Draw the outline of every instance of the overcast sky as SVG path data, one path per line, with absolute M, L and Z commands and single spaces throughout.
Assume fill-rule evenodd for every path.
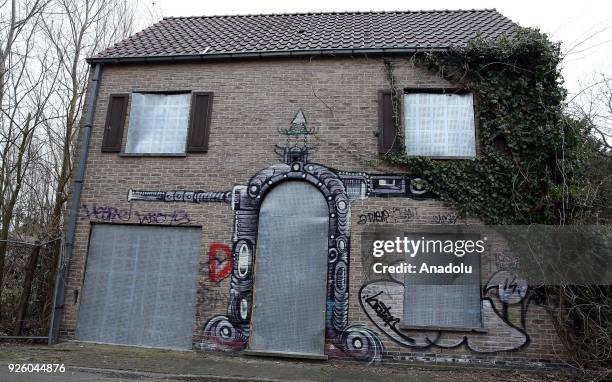
M 537 27 L 556 41 L 561 41 L 563 50 L 566 54 L 563 70 L 567 88 L 572 93 L 577 91 L 584 85 L 594 82 L 594 76 L 598 73 L 612 74 L 612 1 L 587 1 L 583 0 L 559 1 L 515 0 L 511 1 L 481 0 L 430 0 L 426 1 L 390 0 L 311 0 L 307 1 L 293 0 L 240 1 L 236 0 L 206 1 L 198 0 L 141 0 L 143 4 L 150 4 L 154 14 L 143 9 L 140 17 L 139 28 L 161 17 L 244 14 L 279 13 L 325 11 L 372 11 L 451 9 L 473 9 L 494 8 L 520 25 L 528 27 Z

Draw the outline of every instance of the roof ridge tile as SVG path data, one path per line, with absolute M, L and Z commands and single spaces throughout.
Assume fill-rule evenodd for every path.
M 319 15 L 327 15 L 331 14 L 335 15 L 358 14 L 389 14 L 432 13 L 437 13 L 454 12 L 458 13 L 469 12 L 486 12 L 497 11 L 497 8 L 473 8 L 469 9 L 434 9 L 412 10 L 375 11 L 374 10 L 366 11 L 332 11 L 310 12 L 289 12 L 267 13 L 225 14 L 209 15 L 187 16 L 166 16 L 161 19 L 191 19 L 214 18 L 227 18 L 250 17 L 281 16 Z

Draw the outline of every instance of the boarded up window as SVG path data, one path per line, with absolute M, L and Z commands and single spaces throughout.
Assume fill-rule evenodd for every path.
M 424 254 L 420 254 L 418 260 L 408 257 L 407 262 L 417 265 L 416 274 L 405 274 L 404 312 L 402 324 L 406 326 L 423 327 L 458 328 L 481 328 L 480 261 L 478 253 L 466 254 L 462 257 L 437 251 Z M 472 266 L 472 273 L 419 273 L 423 261 L 429 267 L 435 267 L 452 265 L 460 267 L 462 262 L 464 267 Z M 428 235 L 427 239 L 445 241 L 458 239 L 447 235 Z M 473 241 L 480 240 L 475 235 Z M 421 236 L 413 238 L 417 241 Z
M 185 154 L 188 126 L 190 101 L 191 95 L 187 93 L 179 94 L 165 94 L 133 93 L 130 111 L 130 118 L 126 150 L 127 153 L 146 154 Z
M 455 94 L 409 93 L 404 95 L 404 109 L 405 147 L 407 155 L 416 156 L 451 157 L 475 157 L 475 127 L 473 97 L 472 93 Z
M 110 96 L 103 136 L 102 151 L 105 152 L 120 152 L 128 102 L 128 94 L 114 94 Z

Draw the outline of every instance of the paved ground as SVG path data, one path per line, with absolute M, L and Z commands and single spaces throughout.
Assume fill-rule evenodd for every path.
M 505 381 L 538 382 L 569 381 L 568 377 L 562 374 L 505 370 L 481 370 L 431 366 L 372 366 L 345 362 L 297 361 L 241 356 L 229 356 L 212 353 L 150 349 L 133 347 L 70 343 L 63 343 L 55 346 L 0 343 L 0 381 L 14 382 L 49 381 L 117 382 L 138 380 L 144 381 L 278 381 L 389 382 L 492 382 Z M 9 364 L 47 363 L 64 364 L 66 369 L 65 373 L 9 373 Z
M 5 367 L 0 373 L 0 380 L 10 382 L 36 382 L 40 381 L 59 382 L 122 382 L 134 381 L 134 378 L 126 378 L 110 376 L 102 373 L 95 373 L 76 371 L 68 371 L 64 373 L 46 374 L 9 374 Z

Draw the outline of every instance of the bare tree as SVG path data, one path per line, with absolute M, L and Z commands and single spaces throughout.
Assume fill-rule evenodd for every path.
M 31 146 L 34 133 L 46 118 L 44 110 L 49 100 L 51 87 L 47 87 L 49 81 L 54 82 L 50 69 L 48 53 L 37 46 L 36 36 L 39 30 L 41 15 L 48 2 L 41 0 L 21 1 L 11 0 L 7 15 L 2 14 L 0 20 L 2 31 L 0 43 L 0 252 L 0 299 L 2 295 L 4 267 L 7 239 L 8 239 L 15 208 L 22 189 L 24 178 L 35 154 Z
M 49 156 L 55 189 L 49 216 L 47 233 L 48 239 L 55 239 L 61 234 L 65 216 L 65 209 L 73 167 L 73 155 L 81 117 L 89 72 L 89 67 L 84 59 L 111 45 L 118 40 L 126 37 L 131 33 L 134 20 L 134 2 L 111 0 L 55 0 L 48 9 L 43 25 L 45 38 L 53 48 L 59 65 L 59 79 L 52 105 L 52 113 L 59 118 L 50 121 L 45 130 L 49 144 Z M 56 267 L 60 250 L 60 242 L 58 241 L 48 266 L 47 278 L 48 292 L 47 304 L 44 311 L 48 313 L 51 304 Z
M 0 20 L 0 27 L 3 33 L 2 40 L 0 40 L 0 107 L 2 107 L 5 93 L 6 74 L 11 68 L 11 62 L 8 60 L 16 53 L 13 48 L 18 42 L 23 33 L 32 33 L 31 22 L 38 17 L 48 2 L 43 0 L 23 1 L 18 5 L 16 0 L 11 0 L 8 15 L 4 15 Z M 8 0 L 4 0 L 0 5 L 0 9 L 5 9 L 5 5 L 9 4 Z
M 576 118 L 585 121 L 589 130 L 588 132 L 594 139 L 598 140 L 602 154 L 608 155 L 612 155 L 612 75 L 605 73 L 600 73 L 595 76 L 590 84 L 582 86 L 582 90 L 569 99 L 568 103 L 570 113 Z
M 51 223 L 55 231 L 51 234 L 59 233 L 62 208 L 66 201 L 66 193 L 72 169 L 72 152 L 82 112 L 84 95 L 86 90 L 89 67 L 84 60 L 85 56 L 90 56 L 119 39 L 125 37 L 130 33 L 133 20 L 133 13 L 130 9 L 130 3 L 124 1 L 102 0 L 57 0 L 52 10 L 62 17 L 45 19 L 44 28 L 46 36 L 56 51 L 60 68 L 58 89 L 54 102 L 55 112 L 60 118 L 54 126 L 49 126 L 46 131 L 52 145 L 51 149 L 58 153 L 55 177 L 57 182 L 55 203 L 52 212 Z
M 141 0 L 0 0 L 0 299 L 2 293 L 6 246 L 8 237 L 24 236 L 30 241 L 36 240 L 47 241 L 60 238 L 65 219 L 65 210 L 73 168 L 73 160 L 90 68 L 85 59 L 129 35 L 133 29 L 135 10 Z M 52 298 L 56 267 L 61 249 L 60 241 L 56 240 L 50 256 L 39 257 L 38 251 L 31 251 L 24 274 L 22 298 L 15 312 L 19 318 L 15 332 L 20 332 L 35 269 L 39 258 L 45 279 L 47 298 L 40 300 L 46 305 L 39 307 L 48 315 Z

